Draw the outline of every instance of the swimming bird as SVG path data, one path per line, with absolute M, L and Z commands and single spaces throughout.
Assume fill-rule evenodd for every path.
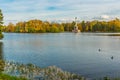
M 115 58 L 113 57 L 112 55 L 111 59 Z
M 101 50 L 102 49 L 98 49 L 99 53 Z

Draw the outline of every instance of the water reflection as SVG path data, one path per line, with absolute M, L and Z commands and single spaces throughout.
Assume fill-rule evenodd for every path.
M 0 60 L 3 60 L 3 42 L 0 42 Z
M 120 63 L 119 65 L 120 57 L 120 53 L 119 55 L 120 47 L 118 37 L 106 36 L 95 36 L 91 34 L 90 36 L 85 33 L 78 34 L 68 33 L 59 33 L 51 34 L 53 33 L 47 34 L 26 34 L 6 33 L 3 35 L 7 36 L 3 39 L 4 43 L 2 44 L 1 42 L 0 47 L 0 53 L 2 53 L 3 59 L 7 60 L 8 61 L 13 61 L 28 64 L 26 63 L 31 63 L 41 67 L 45 67 L 53 65 L 55 65 L 67 71 L 74 72 L 82 75 L 86 77 L 94 78 L 99 77 L 104 77 L 105 75 L 113 77 L 118 77 L 116 75 L 120 74 L 119 70 L 120 68 Z
M 5 64 L 4 66 L 3 55 L 3 44 L 4 43 L 0 42 L 0 74 L 2 70 L 3 72 L 4 70 L 4 68 Z

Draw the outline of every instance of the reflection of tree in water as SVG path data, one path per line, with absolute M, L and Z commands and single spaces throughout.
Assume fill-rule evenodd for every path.
M 3 55 L 3 44 L 4 43 L 0 42 L 0 72 L 4 70 L 4 66 Z
M 0 42 L 0 60 L 3 60 L 3 44 L 4 43 Z

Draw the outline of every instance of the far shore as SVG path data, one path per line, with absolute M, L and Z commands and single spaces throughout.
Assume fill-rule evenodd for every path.
M 120 36 L 120 32 L 81 32 L 79 33 L 74 33 L 76 34 L 87 34 L 87 35 L 91 34 L 99 36 Z M 23 34 L 45 34 L 43 33 L 29 33 L 17 32 L 3 32 L 3 34 L 6 33 L 17 33 L 20 34 L 18 33 Z M 62 33 L 72 33 L 74 32 L 59 32 Z M 49 34 L 49 33 L 48 32 L 48 34 Z M 53 34 L 54 34 L 54 33 L 53 32 Z

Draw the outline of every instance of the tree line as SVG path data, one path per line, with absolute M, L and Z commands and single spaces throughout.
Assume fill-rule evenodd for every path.
M 3 31 L 6 32 L 11 32 L 26 33 L 41 33 L 52 32 L 50 33 L 62 32 L 66 31 L 71 32 L 74 28 L 75 22 L 73 21 L 74 22 L 64 23 L 59 23 L 51 22 L 51 23 L 47 21 L 43 21 L 35 19 L 34 20 L 30 20 L 26 22 L 19 22 L 15 24 L 11 23 L 10 23 L 6 26 L 4 26 Z M 96 20 L 92 21 L 86 21 L 78 22 L 77 27 L 78 25 L 78 29 L 82 32 L 120 32 L 120 21 L 117 17 L 116 19 L 108 21 L 100 21 Z
M 13 23 L 9 23 L 8 25 L 4 27 L 3 31 L 6 32 L 17 32 L 20 33 L 18 32 L 23 33 L 39 33 L 52 32 L 52 33 L 57 32 L 64 32 L 64 28 L 61 24 L 57 23 L 50 23 L 46 21 L 47 22 L 44 22 L 40 20 L 34 19 L 36 20 L 30 20 L 26 22 L 19 22 L 14 25 Z

